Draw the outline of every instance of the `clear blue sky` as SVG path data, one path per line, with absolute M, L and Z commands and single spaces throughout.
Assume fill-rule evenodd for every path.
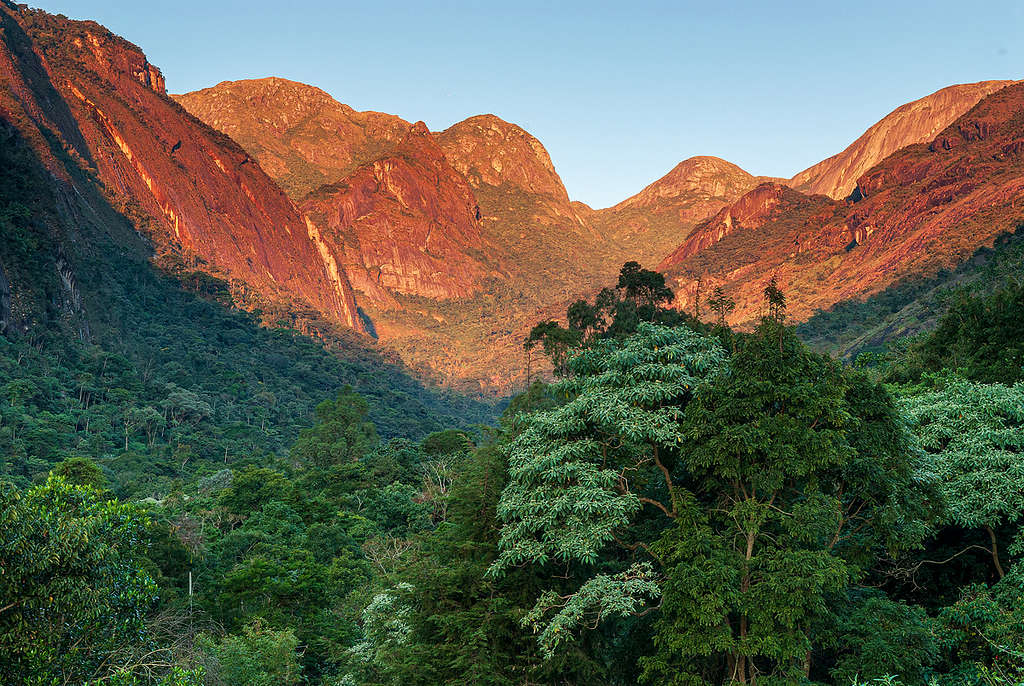
M 439 130 L 473 114 L 490 112 L 524 127 L 544 142 L 572 197 L 601 208 L 628 197 L 690 155 L 707 154 L 723 157 L 756 174 L 788 176 L 844 148 L 871 124 L 901 104 L 953 83 L 1024 77 L 1024 4 L 1016 0 L 985 2 L 784 2 L 649 2 L 622 0 L 615 2 L 437 2 L 429 0 L 37 0 L 46 11 L 95 20 L 142 47 L 164 72 L 170 92 L 185 92 L 229 80 L 277 75 L 319 86 L 354 108 L 387 111 Z

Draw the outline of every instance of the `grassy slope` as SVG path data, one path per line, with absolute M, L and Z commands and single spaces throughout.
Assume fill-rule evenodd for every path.
M 861 351 L 876 350 L 902 337 L 918 334 L 933 327 L 952 299 L 958 292 L 982 293 L 991 291 L 1012 280 L 1019 280 L 1024 272 L 1024 227 L 1020 227 L 1014 234 L 1005 234 L 997 239 L 993 248 L 981 248 L 952 271 L 943 270 L 933 276 L 905 279 L 882 291 L 865 299 L 845 301 L 818 313 L 796 328 L 800 336 L 813 347 L 830 352 L 842 358 L 851 359 Z

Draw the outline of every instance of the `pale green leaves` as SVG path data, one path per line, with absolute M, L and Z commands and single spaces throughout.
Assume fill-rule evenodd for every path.
M 582 627 L 594 628 L 607 619 L 630 616 L 639 612 L 649 600 L 660 596 L 659 583 L 650 563 L 636 563 L 623 572 L 612 575 L 598 575 L 585 582 L 577 592 L 567 597 L 560 596 L 552 591 L 544 592 L 531 612 L 523 618 L 522 625 L 534 628 L 534 632 L 540 631 L 539 640 L 542 652 L 550 659 L 561 644 L 573 639 L 575 631 Z M 553 612 L 551 619 L 546 618 Z
M 683 440 L 679 425 L 683 409 L 697 386 L 723 369 L 725 353 L 715 340 L 684 328 L 669 328 L 644 323 L 630 338 L 606 340 L 567 359 L 568 377 L 552 386 L 551 393 L 567 402 L 558 408 L 523 418 L 523 431 L 508 447 L 510 478 L 497 509 L 503 525 L 500 542 L 501 552 L 491 571 L 498 574 L 511 566 L 553 560 L 591 563 L 597 560 L 599 551 L 615 537 L 615 530 L 627 525 L 641 506 L 633 485 L 659 478 L 650 457 L 659 450 L 676 450 Z
M 903 408 L 917 433 L 923 448 L 932 456 L 931 467 L 944 492 L 951 521 L 965 527 L 995 526 L 1024 517 L 1024 384 L 1009 386 L 995 384 L 987 385 L 950 376 L 939 390 L 903 400 Z

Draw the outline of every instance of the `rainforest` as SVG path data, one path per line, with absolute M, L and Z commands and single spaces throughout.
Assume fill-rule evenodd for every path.
M 758 685 L 1015 686 L 1024 683 L 1024 202 L 1024 81 L 995 80 L 953 85 L 895 109 L 844 150 L 789 178 L 756 176 L 718 157 L 692 156 L 631 197 L 601 210 L 572 199 L 539 139 L 495 115 L 475 115 L 438 132 L 387 113 L 355 110 L 315 87 L 277 77 L 232 81 L 174 96 L 141 49 L 99 25 L 0 0 L 0 684 L 15 686 L 435 686 L 683 686 Z

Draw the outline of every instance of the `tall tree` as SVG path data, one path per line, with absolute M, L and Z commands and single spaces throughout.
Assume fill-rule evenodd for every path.
M 146 642 L 145 617 L 156 597 L 156 585 L 143 570 L 142 545 L 146 520 L 133 506 L 106 499 L 92 487 L 72 485 L 55 475 L 41 485 L 21 493 L 7 484 L 0 483 L 0 624 L 0 679 L 5 685 L 83 683 L 116 671 L 121 665 L 111 661 L 127 647 Z
M 913 523 L 924 511 L 911 491 L 916 465 L 912 445 L 886 392 L 863 377 L 847 374 L 830 359 L 811 352 L 775 318 L 767 318 L 753 335 L 745 338 L 730 360 L 728 374 L 700 387 L 682 415 L 679 482 L 675 493 L 680 515 L 652 549 L 665 569 L 662 606 L 656 623 L 656 655 L 643 660 L 646 681 L 660 684 L 745 683 L 768 679 L 800 680 L 809 677 L 815 643 L 814 626 L 833 621 L 834 601 L 863 576 L 876 548 L 912 545 L 924 535 L 924 527 Z
M 971 544 L 987 549 L 991 557 L 993 574 L 999 579 L 1006 575 L 1005 551 L 1016 538 L 1023 535 L 1024 513 L 1024 382 L 1011 386 L 973 382 L 954 376 L 947 376 L 939 381 L 938 389 L 905 398 L 903 406 L 909 420 L 929 456 L 929 467 L 936 474 L 946 505 L 946 524 L 983 532 L 984 539 Z M 1004 530 L 1012 537 L 1010 541 L 1000 541 L 997 533 Z
M 550 394 L 565 401 L 560 407 L 521 417 L 522 431 L 509 446 L 509 480 L 496 510 L 503 524 L 499 545 L 500 553 L 490 573 L 499 576 L 520 565 L 581 566 L 592 571 L 579 588 L 567 593 L 553 590 L 542 595 L 530 618 L 540 630 L 541 645 L 549 655 L 592 619 L 641 612 L 644 601 L 658 594 L 650 559 L 641 549 L 652 539 L 645 527 L 663 528 L 679 513 L 671 473 L 683 438 L 679 425 L 680 414 L 700 384 L 720 371 L 726 355 L 716 342 L 685 327 L 671 328 L 641 323 L 636 334 L 625 338 L 604 340 L 572 355 L 567 362 L 568 376 L 550 387 Z M 624 564 L 606 574 L 596 570 L 609 546 L 617 548 Z

